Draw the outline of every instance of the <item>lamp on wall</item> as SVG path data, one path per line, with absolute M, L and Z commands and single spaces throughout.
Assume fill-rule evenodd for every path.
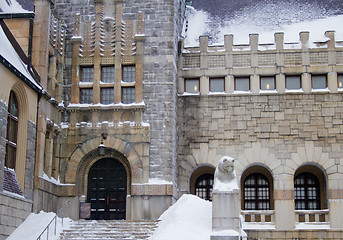
M 107 139 L 107 134 L 103 133 L 102 132 L 101 137 L 102 137 L 101 142 L 98 147 L 99 151 L 99 155 L 102 156 L 106 155 L 105 154 L 105 146 L 103 142 L 103 141 Z

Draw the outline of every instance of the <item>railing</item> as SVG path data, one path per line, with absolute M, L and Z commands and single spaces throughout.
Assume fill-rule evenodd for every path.
M 328 223 L 329 221 L 329 210 L 327 209 L 323 210 L 297 210 L 295 211 L 296 215 L 296 222 L 303 223 Z
M 251 222 L 268 223 L 274 223 L 275 221 L 275 211 L 273 210 L 263 210 L 259 211 L 253 210 L 243 210 L 245 211 L 241 211 L 241 213 L 243 217 L 245 222 Z
M 49 238 L 49 236 L 50 226 L 51 228 L 53 223 L 54 225 L 54 236 L 56 236 L 57 228 L 57 218 L 59 214 L 61 214 L 62 222 L 62 228 L 63 226 L 63 218 L 65 217 L 64 214 L 65 207 L 68 203 L 68 218 L 70 215 L 71 205 L 71 201 L 69 200 L 67 200 L 63 205 L 62 207 L 53 218 L 45 228 L 42 232 L 37 239 L 37 240 L 41 240 L 41 239 L 45 234 L 46 232 L 46 240 L 50 239 Z

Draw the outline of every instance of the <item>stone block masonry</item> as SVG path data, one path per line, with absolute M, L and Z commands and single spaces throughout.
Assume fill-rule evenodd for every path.
M 243 169 L 250 164 L 262 163 L 269 167 L 276 174 L 292 174 L 300 164 L 307 162 L 314 162 L 324 167 L 328 175 L 336 175 L 342 166 L 340 162 L 341 150 L 343 146 L 343 130 L 341 122 L 343 111 L 343 95 L 339 93 L 315 93 L 311 94 L 284 94 L 225 96 L 192 96 L 178 97 L 178 145 L 180 181 L 180 186 L 184 189 L 188 189 L 188 182 L 181 179 L 187 179 L 193 168 L 199 164 L 208 163 L 215 166 L 220 156 L 226 154 L 238 159 L 237 167 Z
M 0 239 L 3 240 L 7 238 L 28 216 L 32 210 L 32 202 L 23 198 L 24 197 L 18 197 L 14 195 L 5 193 L 0 193 Z

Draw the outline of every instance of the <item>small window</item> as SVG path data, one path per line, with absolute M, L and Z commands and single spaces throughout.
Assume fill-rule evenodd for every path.
M 235 87 L 235 91 L 250 91 L 250 77 L 236 77 L 235 80 L 234 85 L 235 83 L 234 89 Z
M 93 89 L 91 88 L 81 88 L 80 91 L 80 103 L 83 104 L 92 104 L 93 102 Z
M 114 83 L 115 75 L 115 71 L 114 66 L 103 66 L 102 69 L 102 79 L 101 81 L 105 83 Z
M 210 92 L 224 92 L 225 90 L 225 79 L 223 78 L 210 78 Z
M 269 210 L 270 208 L 270 189 L 268 179 L 263 175 L 258 173 L 255 173 L 251 174 L 245 179 L 244 184 L 243 195 L 244 193 L 244 209 L 247 210 Z
M 286 89 L 288 90 L 292 90 L 301 89 L 301 76 L 286 76 Z
M 302 173 L 295 177 L 294 181 L 295 197 L 295 209 L 298 210 L 319 210 L 320 208 L 320 191 L 319 193 L 320 188 L 318 179 L 312 174 L 307 172 L 303 173 Z
M 213 188 L 214 176 L 213 174 L 203 174 L 205 175 L 201 175 L 196 181 L 195 186 L 195 194 L 199 197 L 205 200 L 212 201 L 212 192 Z
M 135 88 L 133 87 L 122 87 L 122 103 L 127 104 L 134 103 L 135 101 Z
M 10 95 L 8 111 L 7 126 L 6 147 L 5 166 L 8 168 L 15 169 L 16 161 L 17 142 L 18 126 L 19 111 L 18 108 L 18 102 L 15 94 L 11 90 Z
M 260 78 L 261 90 L 275 90 L 275 78 L 273 77 L 267 77 L 263 76 L 261 77 Z
M 81 82 L 87 82 L 91 83 L 93 82 L 94 74 L 94 68 L 92 67 L 81 67 Z
M 200 83 L 199 79 L 185 79 L 185 92 L 190 93 L 199 93 L 200 87 L 199 89 Z
M 326 89 L 327 87 L 327 80 L 326 75 L 313 75 L 312 78 L 312 89 Z
M 101 88 L 101 103 L 104 104 L 110 104 L 114 102 L 114 89 L 113 87 L 111 88 Z
M 339 89 L 343 89 L 343 74 L 338 74 L 338 78 L 337 76 L 338 80 L 338 87 Z
M 122 78 L 123 82 L 128 82 L 130 83 L 135 82 L 136 75 L 135 72 L 135 66 L 133 65 L 129 65 L 127 66 L 123 66 L 122 71 L 123 71 L 122 74 Z

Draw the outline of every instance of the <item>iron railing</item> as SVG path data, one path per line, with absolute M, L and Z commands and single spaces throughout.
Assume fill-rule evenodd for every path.
M 62 228 L 63 226 L 63 220 L 65 216 L 64 215 L 65 206 L 68 204 L 68 218 L 70 215 L 71 205 L 71 201 L 69 200 L 67 200 L 63 205 L 61 209 L 57 212 L 53 218 L 49 223 L 38 237 L 37 240 L 41 240 L 41 239 L 45 234 L 46 232 L 46 240 L 49 240 L 49 236 L 50 226 L 51 228 L 53 223 L 54 225 L 54 236 L 56 236 L 57 230 L 57 218 L 59 214 L 61 214 L 62 222 Z

